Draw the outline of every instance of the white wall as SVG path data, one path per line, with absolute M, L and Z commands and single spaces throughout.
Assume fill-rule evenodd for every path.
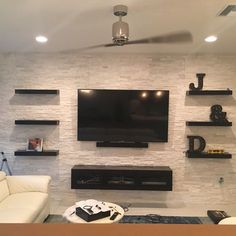
M 190 82 L 197 82 L 195 74 L 203 72 L 207 74 L 204 80 L 204 89 L 222 89 L 229 88 L 236 91 L 236 56 L 182 56 L 145 54 L 141 55 L 114 55 L 38 54 L 15 55 L 11 54 L 1 54 L 0 59 L 0 151 L 4 151 L 15 174 L 49 174 L 53 177 L 52 188 L 53 209 L 62 206 L 68 206 L 77 200 L 87 198 L 96 198 L 110 201 L 152 204 L 162 207 L 176 208 L 195 207 L 225 209 L 236 212 L 235 200 L 236 196 L 236 163 L 235 159 L 236 147 L 235 139 L 236 127 L 236 105 L 235 96 L 190 97 L 185 95 Z M 170 90 L 169 122 L 169 143 L 152 143 L 148 149 L 102 148 L 95 148 L 95 142 L 77 142 L 77 92 L 78 88 L 150 89 L 163 89 Z M 173 170 L 173 192 L 127 191 L 77 190 L 70 190 L 70 175 L 71 167 L 76 164 L 139 165 L 170 166 Z M 188 148 L 186 134 L 202 135 L 206 140 L 209 148 L 223 148 L 233 154 L 233 159 L 187 159 L 183 152 Z M 13 157 L 14 150 L 25 148 L 27 137 L 43 137 L 45 141 L 45 149 L 60 149 L 60 155 L 56 157 Z M 233 127 L 185 127 L 185 120 L 209 120 L 210 105 L 221 104 L 228 115 L 229 120 L 233 122 Z M 60 119 L 60 126 L 14 126 L 14 119 Z M 44 95 L 14 95 L 14 88 L 27 88 L 60 89 L 60 96 Z M 218 184 L 219 177 L 224 177 L 224 184 Z

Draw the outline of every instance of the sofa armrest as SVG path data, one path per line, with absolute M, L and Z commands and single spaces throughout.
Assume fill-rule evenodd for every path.
M 51 179 L 51 177 L 49 176 L 43 176 L 37 175 L 39 176 L 33 175 L 24 176 L 6 176 L 10 193 L 11 194 L 25 192 L 39 192 L 48 193 L 49 191 L 49 186 Z

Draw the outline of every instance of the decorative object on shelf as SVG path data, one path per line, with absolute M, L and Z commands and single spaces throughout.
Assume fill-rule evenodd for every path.
M 199 86 L 195 87 L 194 83 L 190 83 L 189 85 L 189 89 L 195 91 L 197 91 L 202 90 L 203 86 L 203 78 L 204 78 L 206 74 L 204 73 L 197 73 L 196 75 L 198 79 L 198 85 Z
M 199 152 L 199 153 L 203 151 L 204 151 L 206 144 L 206 142 L 204 138 L 200 136 L 187 136 L 187 137 L 189 141 L 189 150 L 187 151 L 192 152 Z M 195 140 L 198 140 L 199 142 L 199 147 L 197 148 L 194 147 Z
M 233 91 L 229 89 L 225 90 L 202 90 L 203 88 L 203 78 L 204 78 L 206 74 L 204 73 L 197 73 L 196 75 L 198 79 L 198 85 L 199 86 L 195 87 L 194 83 L 190 83 L 189 86 L 190 91 L 186 91 L 186 95 L 232 95 Z
M 42 152 L 43 150 L 43 139 L 41 138 L 30 138 L 29 140 L 28 138 L 27 147 L 27 151 L 31 151 Z
M 229 121 L 227 119 L 226 114 L 227 114 L 226 112 L 222 112 L 222 110 L 223 110 L 221 105 L 215 104 L 217 105 L 213 105 L 211 108 L 211 111 L 210 118 L 213 122 L 217 122 L 228 123 Z
M 210 118 L 211 121 L 187 121 L 186 124 L 188 126 L 232 126 L 232 122 L 229 122 L 227 119 L 227 114 L 226 112 L 222 112 L 223 109 L 221 105 L 216 104 L 211 107 L 211 111 Z
M 210 149 L 206 151 L 208 152 L 207 153 L 213 154 L 214 153 L 220 153 L 220 154 L 224 153 L 224 149 Z
M 224 152 L 224 149 L 223 152 L 204 152 L 205 146 L 206 146 L 206 142 L 204 138 L 200 136 L 187 136 L 187 137 L 189 140 L 189 150 L 187 150 L 186 155 L 189 158 L 223 158 L 227 159 L 232 158 L 232 155 L 230 153 Z M 194 141 L 197 140 L 199 141 L 199 147 L 197 148 L 194 147 Z M 223 150 L 221 149 L 217 149 L 220 150 L 222 151 Z M 212 150 L 211 148 L 210 150 Z

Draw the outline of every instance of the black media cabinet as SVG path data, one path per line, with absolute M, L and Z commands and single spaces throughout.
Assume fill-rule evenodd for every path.
M 71 170 L 71 189 L 108 189 L 131 190 L 151 190 L 172 191 L 172 171 L 170 167 L 166 166 L 155 167 L 145 166 L 102 166 L 75 165 Z

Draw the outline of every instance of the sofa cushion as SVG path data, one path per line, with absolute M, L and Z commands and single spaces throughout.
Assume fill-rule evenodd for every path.
M 27 175 L 21 176 L 6 176 L 7 181 L 10 193 L 11 194 L 23 192 L 40 192 L 47 193 L 48 191 L 49 184 L 51 180 L 51 178 L 50 176 L 46 176 L 40 175 L 41 176 Z
M 30 223 L 34 221 L 40 213 L 44 207 L 47 201 L 48 195 L 49 194 L 37 192 L 28 192 L 26 193 L 19 193 L 10 195 L 6 198 L 0 203 L 0 222 L 3 223 Z
M 34 220 L 36 216 L 35 217 L 35 212 L 31 209 L 20 208 L 16 208 L 16 209 L 11 208 L 9 209 L 1 209 L 0 212 L 0 222 L 3 223 L 32 223 Z
M 26 176 L 6 176 L 7 181 L 9 189 L 10 194 L 12 194 L 24 192 L 40 192 L 47 193 L 48 191 L 48 189 L 51 178 L 50 176 L 42 176 L 44 175 L 38 176 L 30 176 L 24 175 Z
M 9 190 L 8 185 L 6 179 L 6 174 L 4 172 L 0 172 L 0 202 L 4 200 L 8 195 L 9 197 Z

